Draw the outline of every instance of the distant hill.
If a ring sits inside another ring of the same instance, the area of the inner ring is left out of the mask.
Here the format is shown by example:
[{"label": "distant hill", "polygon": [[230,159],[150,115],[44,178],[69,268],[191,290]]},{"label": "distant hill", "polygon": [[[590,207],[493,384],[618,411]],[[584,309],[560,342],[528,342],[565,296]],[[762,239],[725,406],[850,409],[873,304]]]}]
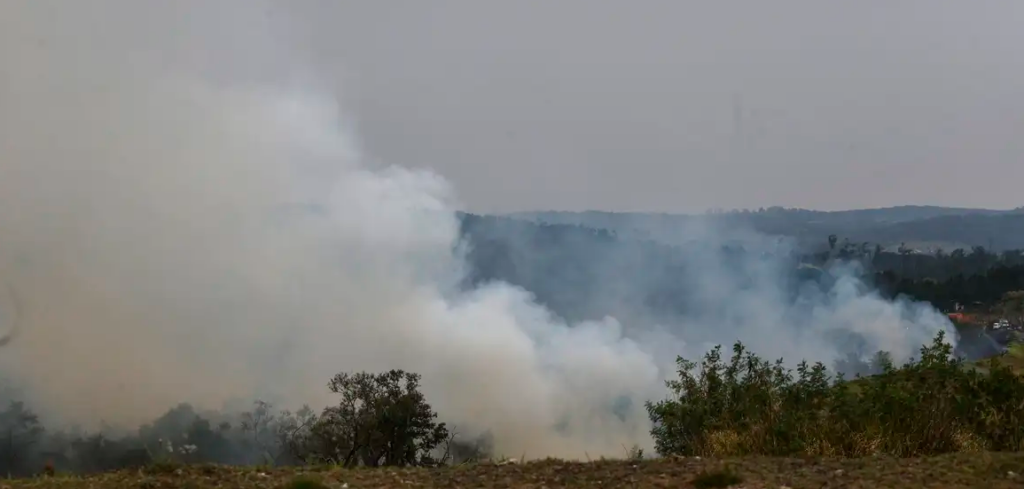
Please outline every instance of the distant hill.
[{"label": "distant hill", "polygon": [[539,223],[578,225],[611,231],[622,237],[648,239],[668,244],[678,244],[709,225],[726,232],[750,229],[769,235],[792,237],[807,245],[821,245],[831,233],[849,241],[877,243],[885,247],[894,247],[906,242],[909,246],[952,249],[982,246],[995,251],[1024,248],[1024,208],[1001,210],[922,206],[900,206],[886,208],[837,211],[819,211],[774,207],[752,211],[736,211],[706,214],[621,213],[598,211],[573,212],[551,211],[514,213],[507,216]]}]

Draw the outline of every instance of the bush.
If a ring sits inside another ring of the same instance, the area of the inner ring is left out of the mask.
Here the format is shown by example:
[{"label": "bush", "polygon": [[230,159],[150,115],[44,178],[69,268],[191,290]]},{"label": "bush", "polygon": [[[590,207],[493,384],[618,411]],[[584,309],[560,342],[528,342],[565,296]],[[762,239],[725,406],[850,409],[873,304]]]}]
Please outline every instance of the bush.
[{"label": "bush", "polygon": [[713,489],[724,488],[743,483],[743,478],[729,469],[723,469],[712,471],[704,471],[698,474],[692,482],[693,486],[697,489]]},{"label": "bush", "polygon": [[871,368],[881,373],[846,381],[841,374],[831,378],[822,364],[799,363],[795,374],[783,367],[782,359],[772,364],[747,351],[741,343],[736,343],[729,363],[723,362],[720,347],[706,354],[695,376],[696,363],[681,358],[677,359],[679,379],[667,383],[675,398],[647,404],[657,451],[662,454],[719,456],[756,454],[785,456],[798,455],[856,456],[880,454],[907,456],[978,450],[1024,450],[1024,381],[996,359],[987,363],[985,374],[952,357],[952,350],[940,332],[932,344],[921,348],[921,358],[896,368],[885,354],[876,355]]}]

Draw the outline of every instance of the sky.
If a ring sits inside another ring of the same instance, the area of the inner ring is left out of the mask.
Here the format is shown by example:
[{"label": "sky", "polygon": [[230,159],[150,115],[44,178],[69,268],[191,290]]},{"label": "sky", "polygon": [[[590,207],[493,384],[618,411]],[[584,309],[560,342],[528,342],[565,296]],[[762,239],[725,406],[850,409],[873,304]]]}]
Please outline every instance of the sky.
[{"label": "sky", "polygon": [[[73,35],[54,27],[39,34],[40,54],[59,37],[126,56],[141,52],[159,58],[167,38],[175,38],[175,57],[185,52],[199,69],[217,72],[216,52],[244,56],[254,75],[328,85],[350,116],[367,153],[377,162],[434,169],[453,183],[463,207],[480,213],[543,209],[684,212],[777,205],[829,210],[911,204],[1006,208],[1024,205],[1020,189],[1024,170],[1024,1],[971,2],[947,0],[832,2],[810,1],[558,0],[469,0],[393,1],[291,0],[261,12],[238,12],[237,32],[217,32],[224,44],[254,38],[238,32],[278,26],[288,18],[287,42],[206,50],[187,31],[208,29],[203,18],[167,20],[168,10],[118,2],[119,9],[94,8],[98,29]],[[274,50],[292,49],[296,67],[291,73],[265,72],[259,58]],[[146,33],[191,26],[173,36]],[[209,43],[210,35],[193,36]]]}]

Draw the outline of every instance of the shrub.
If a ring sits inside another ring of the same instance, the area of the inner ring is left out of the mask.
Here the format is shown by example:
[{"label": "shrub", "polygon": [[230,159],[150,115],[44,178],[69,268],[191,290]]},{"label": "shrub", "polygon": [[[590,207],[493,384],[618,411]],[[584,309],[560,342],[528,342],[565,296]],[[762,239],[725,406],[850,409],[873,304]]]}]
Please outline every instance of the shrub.
[{"label": "shrub", "polygon": [[703,471],[696,476],[692,482],[693,486],[698,489],[711,489],[724,488],[743,483],[743,478],[729,469],[722,469],[711,471]]},{"label": "shrub", "polygon": [[906,456],[980,450],[1019,450],[1024,448],[1024,381],[996,359],[986,365],[987,374],[975,370],[954,357],[941,332],[933,342],[921,348],[921,358],[896,368],[885,353],[876,355],[871,364],[879,374],[845,381],[841,374],[831,378],[823,364],[799,363],[795,373],[784,368],[782,361],[765,362],[736,342],[730,362],[723,362],[720,347],[706,354],[701,364],[678,358],[678,379],[667,382],[674,398],[647,404],[657,451],[662,454],[726,456],[747,454],[857,456],[876,454]]}]

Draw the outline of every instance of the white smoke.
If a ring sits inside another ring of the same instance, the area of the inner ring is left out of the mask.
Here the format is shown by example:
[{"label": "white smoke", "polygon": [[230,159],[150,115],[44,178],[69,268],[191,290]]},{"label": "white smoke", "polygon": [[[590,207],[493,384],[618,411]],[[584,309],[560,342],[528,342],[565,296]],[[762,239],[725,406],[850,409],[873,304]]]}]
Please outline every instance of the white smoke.
[{"label": "white smoke", "polygon": [[[6,1],[0,7],[0,79],[0,273],[17,291],[21,305],[20,336],[1,352],[0,369],[28,387],[34,401],[73,421],[139,424],[183,400],[213,408],[232,398],[273,397],[320,406],[333,402],[324,384],[335,372],[400,368],[422,373],[427,397],[444,418],[471,431],[491,430],[501,452],[575,457],[622,454],[622,445],[651,445],[642,400],[661,397],[676,354],[700,355],[709,343],[743,340],[756,349],[827,361],[836,351],[820,330],[857,330],[897,352],[909,352],[948,323],[928,313],[907,319],[902,307],[842,285],[829,298],[815,299],[803,329],[794,327],[772,284],[738,297],[720,265],[711,264],[685,279],[705,281],[706,301],[736,308],[728,324],[684,324],[628,332],[615,319],[569,326],[554,318],[523,290],[496,283],[463,294],[455,291],[464,264],[458,255],[457,199],[446,181],[434,173],[371,163],[361,153],[335,94],[295,80],[315,72],[266,14],[271,2],[92,3]],[[685,333],[702,331],[703,340],[687,346]]]}]

